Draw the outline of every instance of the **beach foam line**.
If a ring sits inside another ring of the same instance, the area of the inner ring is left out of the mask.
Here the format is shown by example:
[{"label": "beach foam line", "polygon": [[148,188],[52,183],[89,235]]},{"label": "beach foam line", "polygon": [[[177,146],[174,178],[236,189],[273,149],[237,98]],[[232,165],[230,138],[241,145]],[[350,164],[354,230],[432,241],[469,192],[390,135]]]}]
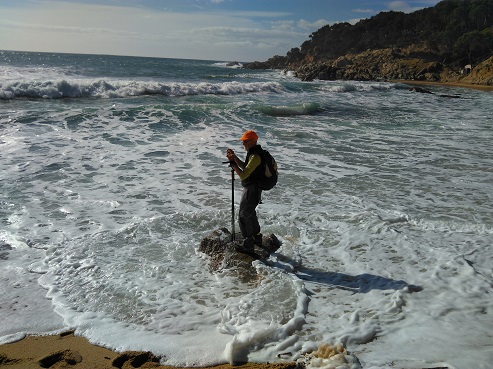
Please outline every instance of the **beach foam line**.
[{"label": "beach foam line", "polygon": [[[12,369],[19,369],[29,367],[52,367],[57,366],[70,367],[74,369],[111,369],[127,367],[137,368],[152,367],[156,369],[170,369],[171,366],[159,365],[159,360],[163,361],[166,359],[157,357],[150,352],[128,351],[120,353],[92,344],[85,338],[75,335],[72,330],[58,335],[44,336],[28,336],[23,339],[13,343],[0,345],[0,363],[7,365]],[[251,363],[240,365],[235,365],[233,369],[295,369],[296,363],[292,362],[279,362],[270,364],[259,364]],[[215,369],[232,369],[232,365],[226,364],[214,366]]]},{"label": "beach foam line", "polygon": [[[86,338],[76,335],[72,330],[60,334],[45,336],[28,336],[16,342],[0,345],[0,363],[6,365],[11,369],[19,369],[39,367],[69,367],[75,369],[91,369],[96,368],[101,369],[130,368],[141,368],[172,369],[173,367],[161,364],[166,360],[155,356],[150,352],[136,351],[117,352],[90,343]],[[292,369],[304,367],[298,362],[286,362],[260,363],[250,362],[236,365],[224,364],[201,368],[205,369]],[[331,368],[340,367],[338,351],[344,351],[338,347],[322,346],[314,353],[318,361],[314,361],[314,365],[307,364],[306,368]],[[334,356],[325,352],[332,349],[336,351]],[[449,369],[441,366],[434,369]]]}]

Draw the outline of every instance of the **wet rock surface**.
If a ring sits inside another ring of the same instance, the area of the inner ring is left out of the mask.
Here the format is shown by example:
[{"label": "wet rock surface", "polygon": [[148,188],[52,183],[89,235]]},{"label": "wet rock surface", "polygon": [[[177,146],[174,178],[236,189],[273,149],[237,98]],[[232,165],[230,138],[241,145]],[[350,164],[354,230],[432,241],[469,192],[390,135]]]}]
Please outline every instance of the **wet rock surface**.
[{"label": "wet rock surface", "polygon": [[232,235],[228,229],[224,228],[220,228],[211,232],[203,238],[199,247],[199,251],[209,256],[209,267],[211,271],[218,271],[224,269],[235,269],[241,272],[242,276],[246,278],[253,277],[256,273],[252,265],[253,260],[259,260],[266,263],[269,256],[280,248],[281,244],[280,240],[273,234],[262,236],[262,245],[255,245],[252,252],[247,252],[241,251],[239,247],[242,243],[243,239],[240,234],[235,234],[235,242],[232,241]]}]

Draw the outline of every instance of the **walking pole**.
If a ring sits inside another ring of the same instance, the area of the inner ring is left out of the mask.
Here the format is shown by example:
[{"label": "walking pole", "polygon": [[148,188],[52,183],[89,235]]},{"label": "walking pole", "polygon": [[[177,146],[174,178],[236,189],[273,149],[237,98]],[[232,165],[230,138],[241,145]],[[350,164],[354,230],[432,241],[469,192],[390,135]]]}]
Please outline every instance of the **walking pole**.
[{"label": "walking pole", "polygon": [[236,241],[235,240],[235,222],[234,215],[235,211],[234,200],[234,184],[235,178],[234,174],[235,174],[232,163],[230,164],[231,168],[231,172],[232,186],[232,209],[231,220],[232,238],[232,242]]},{"label": "walking pole", "polygon": [[235,178],[234,174],[235,174],[233,167],[234,163],[233,161],[226,161],[228,162],[223,162],[223,164],[229,164],[229,165],[231,169],[232,189],[232,201],[231,210],[232,214],[231,215],[231,227],[232,231],[231,240],[233,243],[235,240],[235,225],[234,214],[235,210],[234,201],[234,184]]}]

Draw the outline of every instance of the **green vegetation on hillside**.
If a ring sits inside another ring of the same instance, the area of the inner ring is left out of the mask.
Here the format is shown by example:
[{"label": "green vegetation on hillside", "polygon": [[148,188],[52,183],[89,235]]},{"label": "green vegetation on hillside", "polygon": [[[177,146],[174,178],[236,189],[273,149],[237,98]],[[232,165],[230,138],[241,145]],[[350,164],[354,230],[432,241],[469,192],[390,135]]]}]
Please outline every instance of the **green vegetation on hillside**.
[{"label": "green vegetation on hillside", "polygon": [[[335,60],[345,56],[349,61],[356,55],[378,50],[390,50],[394,56],[401,55],[407,59],[414,58],[431,63],[439,63],[445,68],[458,70],[468,64],[477,65],[493,56],[493,0],[443,0],[434,7],[424,9],[408,14],[393,11],[380,13],[368,19],[364,19],[353,25],[346,23],[339,23],[325,26],[310,35],[308,40],[299,47],[292,48],[285,56],[275,56],[264,62],[253,62],[247,68],[274,68],[295,70],[303,66]],[[401,52],[405,49],[405,55]]]}]

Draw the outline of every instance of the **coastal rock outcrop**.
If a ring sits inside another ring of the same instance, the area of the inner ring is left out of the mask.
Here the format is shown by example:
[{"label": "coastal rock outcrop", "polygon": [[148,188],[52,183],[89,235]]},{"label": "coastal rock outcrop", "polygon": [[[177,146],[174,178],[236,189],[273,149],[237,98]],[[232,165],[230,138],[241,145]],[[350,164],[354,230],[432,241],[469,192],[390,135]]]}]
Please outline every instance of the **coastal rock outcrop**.
[{"label": "coastal rock outcrop", "polygon": [[461,82],[475,84],[486,85],[493,86],[493,56],[488,59],[482,62],[476,66],[472,68],[471,72],[467,75],[461,78]]},{"label": "coastal rock outcrop", "polygon": [[[484,85],[493,85],[493,57],[492,57],[473,67],[469,73],[465,73],[463,69],[450,67],[442,63],[435,57],[424,50],[420,53],[419,48],[410,47],[405,49],[393,49],[369,50],[359,54],[348,54],[335,59],[314,61],[296,66],[291,64],[294,75],[302,81],[327,80],[389,81],[394,80],[402,80],[430,82],[448,82]],[[275,69],[271,64],[263,64],[264,68]],[[262,64],[256,61],[254,68],[260,68]],[[253,66],[247,65],[248,69]]]},{"label": "coastal rock outcrop", "polygon": [[382,12],[368,19],[362,19],[355,24],[345,22],[325,25],[309,35],[309,39],[287,52],[285,56],[276,55],[263,62],[254,62],[243,66],[249,69],[279,69],[294,72],[297,77],[304,81],[318,80],[346,80],[373,81],[406,80],[413,81],[459,83],[492,86],[493,82],[493,18],[483,16],[493,12],[493,0],[478,0],[476,1],[441,1],[433,7],[422,9],[408,14],[394,11]]},{"label": "coastal rock outcrop", "polygon": [[198,250],[203,253],[209,256],[209,267],[211,271],[216,271],[224,269],[233,269],[238,272],[240,277],[244,280],[250,280],[256,277],[256,270],[252,266],[252,261],[257,260],[266,261],[272,253],[276,251],[280,248],[281,244],[280,240],[273,234],[267,236],[263,236],[262,241],[262,245],[255,245],[253,252],[249,253],[240,252],[235,247],[235,243],[242,243],[241,235],[235,234],[235,242],[232,241],[232,235],[227,228],[220,228],[205,236],[202,240]]},{"label": "coastal rock outcrop", "polygon": [[[389,49],[366,51],[359,54],[348,54],[333,60],[329,60],[302,65],[295,71],[295,75],[302,80],[309,81],[316,79],[323,80],[358,80],[362,81],[379,80],[399,80],[437,81],[441,80],[441,75],[446,69],[441,63],[435,60],[426,59],[422,59],[413,54],[413,49],[405,49],[401,50]],[[459,76],[459,70],[455,74]]]}]

